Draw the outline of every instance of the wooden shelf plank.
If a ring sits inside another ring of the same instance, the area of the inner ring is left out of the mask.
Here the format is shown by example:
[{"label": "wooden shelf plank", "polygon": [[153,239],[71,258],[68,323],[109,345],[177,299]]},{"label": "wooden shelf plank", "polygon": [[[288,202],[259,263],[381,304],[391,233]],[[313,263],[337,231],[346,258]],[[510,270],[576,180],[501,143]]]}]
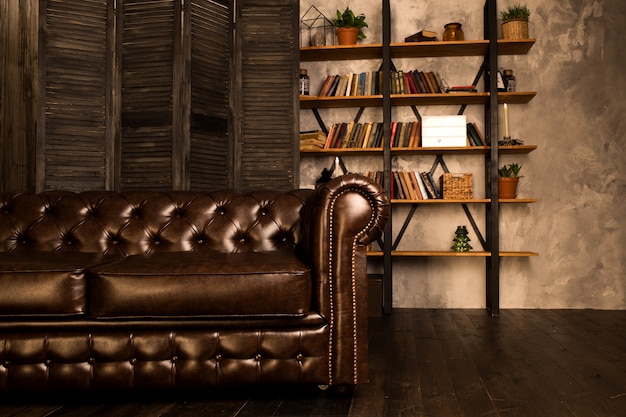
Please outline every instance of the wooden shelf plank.
[{"label": "wooden shelf plank", "polygon": [[[391,154],[415,155],[417,154],[432,155],[458,154],[475,155],[486,154],[491,147],[485,146],[472,146],[470,147],[437,147],[397,148],[391,148]],[[310,149],[300,150],[301,154],[307,156],[331,156],[370,155],[383,152],[383,148],[334,148],[332,149]],[[537,149],[537,145],[518,145],[516,146],[499,146],[501,154],[527,154]]]},{"label": "wooden shelf plank", "polygon": [[[473,105],[480,105],[484,104],[488,101],[490,94],[485,92],[479,92],[475,93],[467,92],[462,93],[406,94],[392,94],[390,97],[393,106],[410,106],[414,105],[418,106],[441,105],[460,105],[464,104]],[[302,95],[300,98],[300,109],[326,108],[367,107],[381,107],[383,102],[382,95],[370,96],[335,96],[329,97],[307,96]],[[536,96],[536,92],[502,92],[497,94],[499,103],[520,104],[525,104],[529,102]]]},{"label": "wooden shelf plank", "polygon": [[[399,205],[402,204],[481,204],[490,203],[491,199],[430,199],[420,200],[398,199],[392,199],[390,203]],[[513,203],[515,204],[530,203],[534,203],[538,201],[536,198],[517,198],[513,199],[499,199],[499,203],[509,204]]]},{"label": "wooden shelf plank", "polygon": [[350,45],[346,46],[342,45],[337,45],[317,47],[306,47],[300,48],[300,62],[311,61],[351,60],[366,59],[373,59],[382,60],[382,44],[358,44],[356,45]]},{"label": "wooden shelf plank", "polygon": [[[390,43],[391,57],[396,58],[443,57],[483,56],[488,52],[489,40],[444,41],[426,42]],[[382,56],[382,44],[361,44],[346,46],[337,45],[318,47],[306,47],[300,48],[300,61],[318,61],[372,59],[380,60]],[[498,40],[498,55],[526,55],[535,43],[536,39],[525,39],[523,40]]]},{"label": "wooden shelf plank", "polygon": [[[485,251],[453,252],[455,251],[392,251],[392,257],[491,257],[491,252]],[[505,251],[500,253],[500,257],[532,257],[539,256],[539,254],[535,252],[523,251]],[[385,254],[381,251],[371,251],[366,253],[368,257],[381,257]]]}]

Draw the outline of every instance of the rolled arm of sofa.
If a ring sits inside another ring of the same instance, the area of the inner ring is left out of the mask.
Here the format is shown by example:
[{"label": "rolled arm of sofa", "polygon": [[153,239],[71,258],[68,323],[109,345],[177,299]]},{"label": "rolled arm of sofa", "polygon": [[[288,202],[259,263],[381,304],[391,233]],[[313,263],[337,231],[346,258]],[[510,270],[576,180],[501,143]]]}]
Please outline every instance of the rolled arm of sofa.
[{"label": "rolled arm of sofa", "polygon": [[329,362],[329,379],[331,384],[354,384],[367,381],[368,331],[367,317],[368,311],[366,248],[368,244],[381,236],[389,218],[389,201],[382,187],[367,177],[356,174],[348,174],[336,178],[320,186],[306,203],[303,219],[303,247],[311,264],[315,287],[313,305],[330,323]]}]

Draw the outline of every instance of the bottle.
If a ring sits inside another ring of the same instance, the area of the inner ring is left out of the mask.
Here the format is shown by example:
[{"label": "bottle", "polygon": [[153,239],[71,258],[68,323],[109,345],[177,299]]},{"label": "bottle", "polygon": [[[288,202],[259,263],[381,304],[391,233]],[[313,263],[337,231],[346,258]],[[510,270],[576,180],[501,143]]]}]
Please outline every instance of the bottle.
[{"label": "bottle", "polygon": [[504,80],[506,87],[506,91],[509,92],[515,92],[516,90],[516,79],[514,75],[513,74],[513,70],[511,69],[505,69],[504,72],[504,76],[505,80]]},{"label": "bottle", "polygon": [[307,74],[307,70],[305,69],[300,69],[299,83],[300,95],[309,95],[310,78]]}]

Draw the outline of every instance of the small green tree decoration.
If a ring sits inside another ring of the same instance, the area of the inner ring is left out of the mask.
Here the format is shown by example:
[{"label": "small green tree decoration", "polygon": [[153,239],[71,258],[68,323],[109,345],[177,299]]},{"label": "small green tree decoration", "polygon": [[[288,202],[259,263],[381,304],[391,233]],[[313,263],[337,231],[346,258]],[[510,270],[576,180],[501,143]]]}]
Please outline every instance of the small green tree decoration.
[{"label": "small green tree decoration", "polygon": [[450,248],[457,252],[466,252],[472,249],[472,246],[468,243],[471,239],[468,236],[468,232],[466,226],[458,226],[453,241],[454,245]]}]

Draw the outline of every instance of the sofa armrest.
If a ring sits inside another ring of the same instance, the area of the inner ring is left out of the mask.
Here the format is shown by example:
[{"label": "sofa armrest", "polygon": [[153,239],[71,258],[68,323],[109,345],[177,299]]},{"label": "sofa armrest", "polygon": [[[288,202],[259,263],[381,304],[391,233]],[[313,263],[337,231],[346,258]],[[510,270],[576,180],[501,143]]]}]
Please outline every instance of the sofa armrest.
[{"label": "sofa armrest", "polygon": [[367,177],[356,174],[349,174],[336,178],[320,186],[306,203],[303,218],[303,240],[302,245],[311,265],[314,283],[313,294],[313,305],[328,321],[330,326],[329,361],[329,379],[331,384],[354,384],[367,381],[368,340],[367,271],[366,246],[383,234],[389,215],[389,201],[382,187]]}]

